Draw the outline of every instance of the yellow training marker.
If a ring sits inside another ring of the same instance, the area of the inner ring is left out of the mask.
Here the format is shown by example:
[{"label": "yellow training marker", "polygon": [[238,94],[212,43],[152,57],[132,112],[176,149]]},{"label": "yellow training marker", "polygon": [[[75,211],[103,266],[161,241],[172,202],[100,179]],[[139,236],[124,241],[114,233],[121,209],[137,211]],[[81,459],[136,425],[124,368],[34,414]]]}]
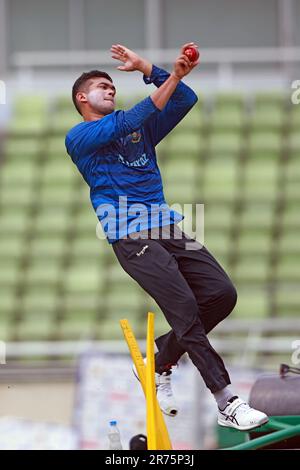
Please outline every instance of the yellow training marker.
[{"label": "yellow training marker", "polygon": [[[139,347],[135,338],[133,332],[127,319],[124,319],[119,321],[132,358],[137,371],[142,388],[146,398],[146,367],[143,360]],[[154,415],[156,420],[155,421],[155,430],[158,450],[171,450],[172,447],[167,428],[155,394],[153,403],[155,411]],[[154,364],[154,357],[153,362]],[[149,449],[149,442],[148,447]]]},{"label": "yellow training marker", "polygon": [[146,355],[147,359],[146,374],[146,398],[147,420],[147,438],[148,450],[157,450],[156,419],[156,412],[155,401],[157,401],[156,396],[155,380],[154,351],[154,314],[149,312],[148,315],[147,338],[147,351]]}]

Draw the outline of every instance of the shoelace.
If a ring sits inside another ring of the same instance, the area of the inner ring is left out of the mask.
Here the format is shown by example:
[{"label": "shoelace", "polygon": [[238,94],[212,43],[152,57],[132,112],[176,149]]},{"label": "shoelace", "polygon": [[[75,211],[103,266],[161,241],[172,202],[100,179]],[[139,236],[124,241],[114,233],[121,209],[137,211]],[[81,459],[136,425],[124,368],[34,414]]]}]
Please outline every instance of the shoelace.
[{"label": "shoelace", "polygon": [[239,405],[235,411],[240,410],[241,410],[247,413],[250,411],[251,411],[251,407],[246,403],[241,403],[243,404]]},{"label": "shoelace", "polygon": [[166,393],[167,396],[170,397],[172,396],[171,379],[171,375],[166,375],[166,373],[162,373],[164,374],[160,374],[159,379],[159,384],[157,385],[160,389],[161,390]]},{"label": "shoelace", "polygon": [[[235,416],[237,412],[241,410],[246,413],[249,413],[247,412],[251,411],[251,407],[245,402],[240,404],[228,415],[231,416],[231,415]],[[226,409],[225,410],[226,412]]]}]

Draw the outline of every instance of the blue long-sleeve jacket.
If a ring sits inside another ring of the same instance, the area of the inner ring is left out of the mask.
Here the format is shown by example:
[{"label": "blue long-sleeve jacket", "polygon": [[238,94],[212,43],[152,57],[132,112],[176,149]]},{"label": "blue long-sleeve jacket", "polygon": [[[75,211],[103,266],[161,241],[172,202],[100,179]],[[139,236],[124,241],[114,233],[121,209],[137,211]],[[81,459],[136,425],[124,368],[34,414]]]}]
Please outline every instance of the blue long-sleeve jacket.
[{"label": "blue long-sleeve jacket", "polygon": [[[179,82],[173,94],[162,111],[157,108],[149,96],[127,111],[118,110],[98,120],[82,122],[71,129],[67,134],[65,142],[67,151],[83,177],[90,187],[90,196],[92,204],[108,240],[110,244],[133,232],[179,222],[184,217],[177,212],[170,209],[164,198],[162,181],[156,157],[155,147],[182,119],[198,100],[197,96],[184,82]],[[163,84],[170,74],[154,65],[150,77],[143,76],[143,80],[147,84],[153,83],[158,87]]]}]

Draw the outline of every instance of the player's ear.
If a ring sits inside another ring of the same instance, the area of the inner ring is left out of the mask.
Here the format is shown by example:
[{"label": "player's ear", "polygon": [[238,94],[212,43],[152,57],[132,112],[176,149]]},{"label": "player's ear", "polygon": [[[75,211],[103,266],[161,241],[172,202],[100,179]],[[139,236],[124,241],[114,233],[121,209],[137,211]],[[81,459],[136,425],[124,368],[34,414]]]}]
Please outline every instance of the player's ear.
[{"label": "player's ear", "polygon": [[79,103],[87,103],[87,95],[86,93],[82,91],[78,91],[76,95],[76,98]]}]

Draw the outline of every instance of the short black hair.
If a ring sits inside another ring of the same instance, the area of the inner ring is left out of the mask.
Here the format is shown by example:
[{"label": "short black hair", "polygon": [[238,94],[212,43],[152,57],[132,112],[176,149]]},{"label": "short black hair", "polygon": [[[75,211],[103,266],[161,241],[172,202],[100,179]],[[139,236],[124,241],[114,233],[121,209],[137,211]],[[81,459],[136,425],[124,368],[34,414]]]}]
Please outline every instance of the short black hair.
[{"label": "short black hair", "polygon": [[92,70],[89,72],[84,72],[75,82],[72,88],[72,98],[74,105],[79,113],[80,114],[82,115],[81,111],[78,105],[76,98],[77,93],[81,88],[84,83],[90,79],[95,77],[98,78],[102,77],[107,79],[112,82],[113,82],[112,78],[105,72],[97,70]]}]

